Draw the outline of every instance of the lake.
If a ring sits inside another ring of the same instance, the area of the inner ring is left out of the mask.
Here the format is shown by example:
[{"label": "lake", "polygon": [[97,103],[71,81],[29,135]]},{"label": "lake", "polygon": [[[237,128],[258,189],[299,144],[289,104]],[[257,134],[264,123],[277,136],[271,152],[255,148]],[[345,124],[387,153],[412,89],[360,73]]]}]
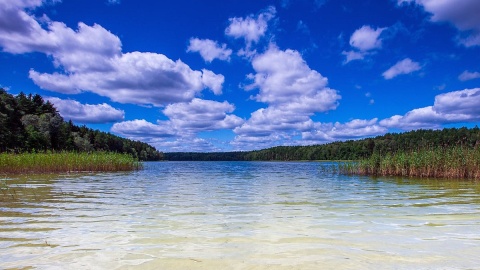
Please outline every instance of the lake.
[{"label": "lake", "polygon": [[44,176],[14,177],[0,176],[0,269],[187,269],[479,269],[480,262],[480,183],[474,181],[359,177],[340,175],[329,169],[335,163],[317,162],[154,162],[145,164],[144,170],[127,173],[73,174]]}]

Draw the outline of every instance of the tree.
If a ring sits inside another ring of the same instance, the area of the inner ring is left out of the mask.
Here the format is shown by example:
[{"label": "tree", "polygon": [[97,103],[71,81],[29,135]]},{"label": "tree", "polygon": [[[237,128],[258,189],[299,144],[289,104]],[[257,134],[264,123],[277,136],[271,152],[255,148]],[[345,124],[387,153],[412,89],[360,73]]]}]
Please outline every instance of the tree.
[{"label": "tree", "polygon": [[4,90],[0,88],[0,152],[11,151],[19,152],[28,151],[45,151],[49,150],[54,151],[110,151],[130,154],[136,156],[143,160],[158,160],[163,157],[162,153],[158,152],[155,148],[145,143],[126,139],[107,133],[91,129],[85,126],[75,126],[72,121],[65,122],[51,102],[47,101],[46,103],[40,95],[27,95],[22,92],[16,96],[11,95]]}]

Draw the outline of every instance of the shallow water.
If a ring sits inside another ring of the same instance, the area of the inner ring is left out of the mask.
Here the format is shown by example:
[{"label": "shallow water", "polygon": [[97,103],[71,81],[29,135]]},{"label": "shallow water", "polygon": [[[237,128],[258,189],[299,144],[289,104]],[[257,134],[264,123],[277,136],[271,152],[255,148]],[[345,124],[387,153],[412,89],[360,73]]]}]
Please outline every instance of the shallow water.
[{"label": "shallow water", "polygon": [[75,175],[36,176],[11,178],[0,175],[0,269],[32,268],[37,269],[478,269],[480,264],[480,183],[456,180],[411,180],[396,178],[377,178],[344,176],[333,173],[327,169],[332,163],[302,162],[160,162],[146,164],[145,169],[137,172]]}]

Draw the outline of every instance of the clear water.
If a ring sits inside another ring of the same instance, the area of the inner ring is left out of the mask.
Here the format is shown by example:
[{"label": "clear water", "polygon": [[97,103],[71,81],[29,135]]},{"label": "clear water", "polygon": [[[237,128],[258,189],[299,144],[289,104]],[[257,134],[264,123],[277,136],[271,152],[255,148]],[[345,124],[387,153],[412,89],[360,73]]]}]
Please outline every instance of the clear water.
[{"label": "clear water", "polygon": [[161,162],[147,163],[144,170],[130,173],[118,173],[0,178],[0,269],[32,268],[37,269],[480,269],[480,183],[466,181],[378,178],[342,176],[325,170],[332,164],[311,162]]}]

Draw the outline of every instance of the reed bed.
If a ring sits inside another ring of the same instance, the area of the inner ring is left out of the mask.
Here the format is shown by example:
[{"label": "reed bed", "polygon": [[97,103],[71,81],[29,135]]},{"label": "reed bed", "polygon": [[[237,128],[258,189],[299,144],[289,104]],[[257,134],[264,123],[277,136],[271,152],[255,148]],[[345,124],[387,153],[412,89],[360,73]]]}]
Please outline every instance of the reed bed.
[{"label": "reed bed", "polygon": [[398,176],[409,177],[432,178],[465,179],[480,179],[480,147],[474,147],[454,146],[452,147],[441,147],[420,149],[416,151],[380,154],[376,153],[369,158],[361,160],[357,162],[344,163],[340,165],[340,172],[347,174],[381,176]]},{"label": "reed bed", "polygon": [[18,154],[0,153],[0,173],[5,174],[51,173],[78,172],[101,172],[124,171],[139,170],[142,165],[138,160],[127,154],[123,154],[108,152],[78,153],[77,152],[61,152],[57,153],[24,153]]}]

